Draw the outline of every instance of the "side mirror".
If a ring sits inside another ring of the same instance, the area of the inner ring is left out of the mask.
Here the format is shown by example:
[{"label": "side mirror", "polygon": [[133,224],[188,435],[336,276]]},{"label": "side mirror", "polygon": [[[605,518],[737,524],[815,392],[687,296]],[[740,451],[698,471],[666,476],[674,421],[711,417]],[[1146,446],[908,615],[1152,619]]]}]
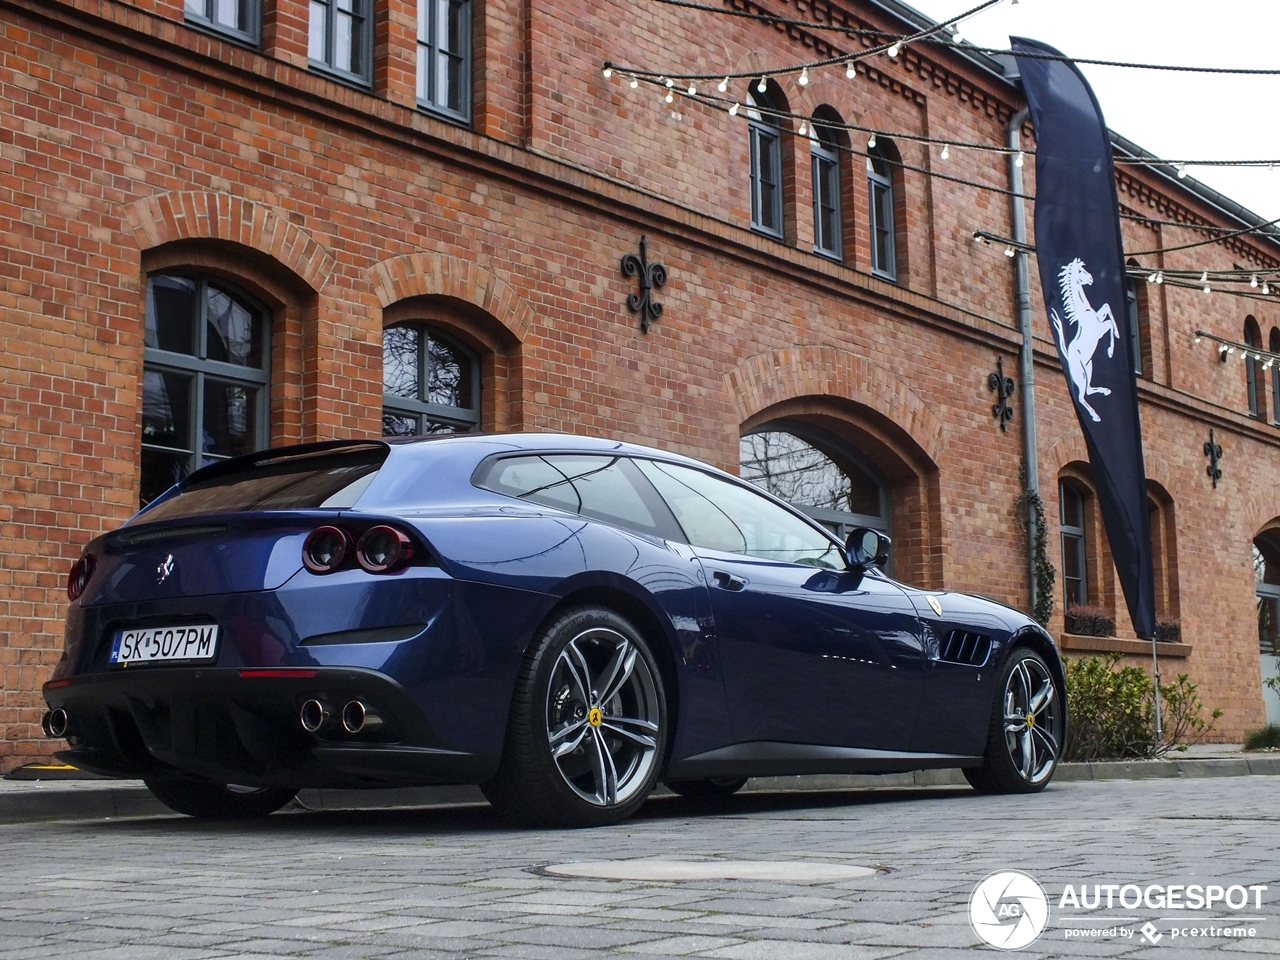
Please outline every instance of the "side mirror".
[{"label": "side mirror", "polygon": [[887,561],[891,541],[889,537],[877,531],[864,527],[854,528],[845,544],[845,558],[851,570],[864,571],[873,566],[883,566]]}]

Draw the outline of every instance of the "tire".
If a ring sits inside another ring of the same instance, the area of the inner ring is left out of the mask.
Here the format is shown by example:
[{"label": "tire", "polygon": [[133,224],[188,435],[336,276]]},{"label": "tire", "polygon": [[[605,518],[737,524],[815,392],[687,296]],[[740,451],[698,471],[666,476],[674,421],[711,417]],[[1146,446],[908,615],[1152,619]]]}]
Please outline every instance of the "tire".
[{"label": "tire", "polygon": [[666,786],[673,792],[688,799],[703,802],[713,802],[727,799],[737,793],[747,783],[747,778],[720,777],[698,780],[689,780],[667,781]]},{"label": "tire", "polygon": [[291,801],[297,793],[297,789],[279,788],[248,788],[221,784],[206,780],[180,778],[144,779],[145,784],[157,799],[176,812],[204,820],[240,820],[266,817]]},{"label": "tire", "polygon": [[573,608],[555,615],[540,628],[529,648],[515,687],[500,765],[494,779],[480,787],[498,813],[508,819],[539,826],[578,827],[613,824],[632,816],[652,791],[665,754],[668,709],[660,671],[647,642],[629,622],[609,609],[592,606]]},{"label": "tire", "polygon": [[986,794],[1023,794],[1041,791],[1052,780],[1065,740],[1065,698],[1063,689],[1043,658],[1027,647],[1017,647],[1012,650],[1000,675],[997,698],[993,708],[982,766],[962,770],[966,779],[978,792]]}]

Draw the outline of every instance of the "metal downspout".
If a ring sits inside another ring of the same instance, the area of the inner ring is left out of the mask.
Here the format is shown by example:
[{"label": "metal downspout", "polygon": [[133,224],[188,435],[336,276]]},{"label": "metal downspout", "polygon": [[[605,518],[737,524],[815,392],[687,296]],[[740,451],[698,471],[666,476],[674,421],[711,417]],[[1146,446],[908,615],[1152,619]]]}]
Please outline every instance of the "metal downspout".
[{"label": "metal downspout", "polygon": [[[1015,248],[1015,305],[1022,342],[1020,350],[1020,388],[1027,492],[1039,494],[1038,455],[1035,414],[1032,317],[1028,254],[1022,249]],[[1014,152],[1007,155],[1011,196],[1012,237],[1020,244],[1027,244],[1026,203],[1022,196],[1023,190],[1022,168],[1017,165],[1016,159],[1021,148],[1021,128],[1029,116],[1029,109],[1025,107],[1013,116],[1006,128],[1007,144]],[[1036,509],[1034,504],[1027,503],[1029,595],[1031,613],[1035,610],[1037,598],[1035,547]]]}]

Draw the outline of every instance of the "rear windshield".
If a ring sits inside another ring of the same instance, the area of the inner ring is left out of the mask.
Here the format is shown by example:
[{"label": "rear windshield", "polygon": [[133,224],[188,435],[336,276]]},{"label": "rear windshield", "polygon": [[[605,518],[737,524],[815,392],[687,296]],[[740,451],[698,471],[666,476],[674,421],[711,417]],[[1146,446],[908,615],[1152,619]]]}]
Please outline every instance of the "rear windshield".
[{"label": "rear windshield", "polygon": [[149,522],[192,516],[224,513],[325,508],[350,508],[373,480],[387,456],[387,448],[379,444],[275,458],[262,463],[250,464],[240,470],[190,482],[179,494],[160,502],[140,515],[139,520]]}]

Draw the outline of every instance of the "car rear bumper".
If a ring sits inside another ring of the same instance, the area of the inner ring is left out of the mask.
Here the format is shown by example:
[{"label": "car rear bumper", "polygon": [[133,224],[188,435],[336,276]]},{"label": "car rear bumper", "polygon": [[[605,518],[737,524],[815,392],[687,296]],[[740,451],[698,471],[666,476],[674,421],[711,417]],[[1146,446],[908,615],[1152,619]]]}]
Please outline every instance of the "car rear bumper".
[{"label": "car rear bumper", "polygon": [[[132,778],[188,775],[253,786],[344,787],[483,782],[494,773],[499,758],[445,749],[411,695],[400,684],[378,671],[348,667],[283,668],[144,667],[80,676],[47,684],[43,691],[50,708],[66,710],[69,748],[58,756],[83,769],[111,776]],[[355,699],[367,706],[378,722],[355,734],[345,732],[339,720],[343,706]],[[299,717],[302,705],[313,698],[326,706],[330,718],[316,733],[304,731]]]}]

